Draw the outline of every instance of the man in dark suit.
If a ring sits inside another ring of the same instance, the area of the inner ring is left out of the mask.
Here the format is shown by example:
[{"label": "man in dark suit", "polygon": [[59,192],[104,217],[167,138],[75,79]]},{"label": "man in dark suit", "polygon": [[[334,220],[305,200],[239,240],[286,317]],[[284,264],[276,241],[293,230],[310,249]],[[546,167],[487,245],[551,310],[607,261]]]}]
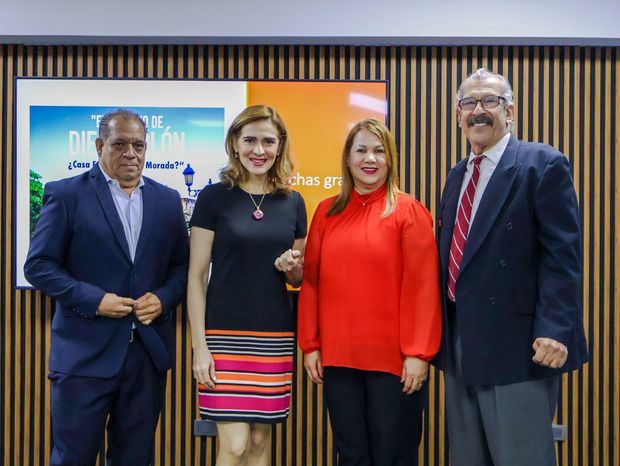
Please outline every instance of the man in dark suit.
[{"label": "man in dark suit", "polygon": [[139,115],[127,110],[117,110],[102,117],[96,142],[99,163],[88,172],[46,185],[42,211],[33,236],[24,270],[26,277],[31,284],[57,301],[52,324],[50,363],[52,432],[53,438],[52,465],[94,465],[106,426],[108,433],[107,464],[134,466],[150,464],[154,435],[163,400],[165,375],[173,360],[173,313],[184,295],[188,262],[188,237],[178,193],[142,175],[146,150],[146,128]]},{"label": "man in dark suit", "polygon": [[447,417],[451,465],[456,466],[494,465],[499,466],[547,466],[556,464],[551,422],[556,409],[560,374],[580,367],[588,358],[582,322],[580,231],[578,205],[566,157],[547,145],[519,141],[510,134],[515,113],[510,84],[500,75],[481,68],[462,83],[457,94],[457,114],[459,125],[471,145],[472,153],[450,170],[443,192],[437,230],[442,273],[444,334],[435,364],[445,372]]}]

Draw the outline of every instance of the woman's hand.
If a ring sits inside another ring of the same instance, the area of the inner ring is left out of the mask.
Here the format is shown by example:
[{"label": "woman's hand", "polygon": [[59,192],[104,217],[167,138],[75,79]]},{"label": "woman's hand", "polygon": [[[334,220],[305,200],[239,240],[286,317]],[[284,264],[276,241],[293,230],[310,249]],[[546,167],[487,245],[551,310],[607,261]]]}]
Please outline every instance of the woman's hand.
[{"label": "woman's hand", "polygon": [[311,353],[304,354],[304,366],[309,377],[312,381],[318,384],[323,384],[323,369],[321,361],[321,355],[319,349]]},{"label": "woman's hand", "polygon": [[401,380],[403,384],[403,392],[409,395],[416,391],[419,391],[422,387],[427,378],[429,363],[416,357],[409,356],[404,359]]},{"label": "woman's hand", "polygon": [[290,272],[298,266],[303,265],[303,259],[302,252],[298,250],[289,249],[283,253],[275,260],[274,265],[276,269],[282,272]]},{"label": "woman's hand", "polygon": [[193,371],[194,377],[199,384],[205,385],[210,388],[215,388],[216,378],[215,365],[214,360],[206,344],[194,349],[193,354]]},{"label": "woman's hand", "polygon": [[296,288],[300,286],[302,281],[305,244],[305,238],[295,240],[291,248],[287,250],[275,259],[274,266],[277,270],[284,273],[286,278],[286,282]]}]

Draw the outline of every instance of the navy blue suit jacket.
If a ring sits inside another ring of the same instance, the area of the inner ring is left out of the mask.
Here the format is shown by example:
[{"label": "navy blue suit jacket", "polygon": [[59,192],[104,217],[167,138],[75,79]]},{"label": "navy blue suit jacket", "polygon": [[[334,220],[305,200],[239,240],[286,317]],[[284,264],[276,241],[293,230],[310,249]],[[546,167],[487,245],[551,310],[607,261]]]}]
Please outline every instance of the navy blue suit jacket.
[{"label": "navy blue suit jacket", "polygon": [[[31,284],[56,301],[56,308],[52,323],[49,371],[73,375],[107,378],[116,375],[123,364],[128,348],[132,323],[136,326],[143,343],[158,370],[165,373],[173,360],[173,321],[170,317],[184,295],[188,263],[188,235],[178,193],[148,178],[142,188],[143,204],[143,222],[134,262],[132,262],[121,221],[105,179],[99,167],[95,166],[90,171],[74,177],[46,184],[41,214],[33,236],[24,269],[26,277]],[[163,314],[148,326],[141,324],[132,313],[121,319],[96,316],[96,311],[105,293],[111,292],[123,297],[138,298],[150,290],[162,302]]]},{"label": "navy blue suit jacket", "polygon": [[[469,385],[499,385],[541,378],[577,368],[587,360],[587,350],[582,322],[581,249],[579,210],[567,159],[558,151],[546,145],[520,141],[511,136],[509,143],[485,190],[469,232],[456,285],[456,319],[462,347],[462,364],[465,383]],[[443,313],[444,325],[448,325],[446,295],[449,254],[460,190],[467,162],[464,158],[448,173],[437,218],[437,232],[444,305]],[[543,367],[532,362],[532,343],[538,337],[549,337],[562,343],[568,347],[568,359],[561,369],[556,370]],[[450,372],[454,370],[452,354],[452,329],[445,327],[440,350],[434,361],[438,367]]]}]

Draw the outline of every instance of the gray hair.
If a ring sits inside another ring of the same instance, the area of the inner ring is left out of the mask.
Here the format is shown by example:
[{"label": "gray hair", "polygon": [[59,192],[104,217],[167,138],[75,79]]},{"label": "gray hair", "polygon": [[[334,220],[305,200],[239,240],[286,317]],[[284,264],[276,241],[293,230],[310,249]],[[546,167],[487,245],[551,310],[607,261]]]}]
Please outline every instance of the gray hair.
[{"label": "gray hair", "polygon": [[116,118],[122,118],[127,121],[132,120],[137,120],[143,126],[145,137],[147,133],[146,126],[140,115],[135,112],[131,110],[125,109],[119,109],[107,112],[101,119],[99,125],[98,137],[104,140],[109,136],[110,130],[109,124]]},{"label": "gray hair", "polygon": [[481,68],[468,76],[459,86],[455,99],[455,107],[458,107],[458,103],[463,97],[463,89],[466,82],[471,79],[471,80],[484,81],[490,79],[496,79],[502,84],[503,88],[500,96],[504,99],[504,106],[506,107],[513,104],[513,92],[510,83],[502,75],[493,72],[486,68]]}]

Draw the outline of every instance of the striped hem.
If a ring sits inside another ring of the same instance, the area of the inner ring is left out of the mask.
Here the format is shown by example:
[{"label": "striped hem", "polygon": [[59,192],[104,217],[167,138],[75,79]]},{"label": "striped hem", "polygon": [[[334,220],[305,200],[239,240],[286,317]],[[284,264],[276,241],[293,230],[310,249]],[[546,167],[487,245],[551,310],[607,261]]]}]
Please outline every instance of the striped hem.
[{"label": "striped hem", "polygon": [[293,365],[294,337],[293,332],[263,332],[220,330],[205,330],[207,344],[214,358],[217,379],[215,388],[211,389],[202,385],[198,385],[199,408],[201,415],[208,419],[221,422],[250,422],[273,423],[285,420],[289,412]]}]

